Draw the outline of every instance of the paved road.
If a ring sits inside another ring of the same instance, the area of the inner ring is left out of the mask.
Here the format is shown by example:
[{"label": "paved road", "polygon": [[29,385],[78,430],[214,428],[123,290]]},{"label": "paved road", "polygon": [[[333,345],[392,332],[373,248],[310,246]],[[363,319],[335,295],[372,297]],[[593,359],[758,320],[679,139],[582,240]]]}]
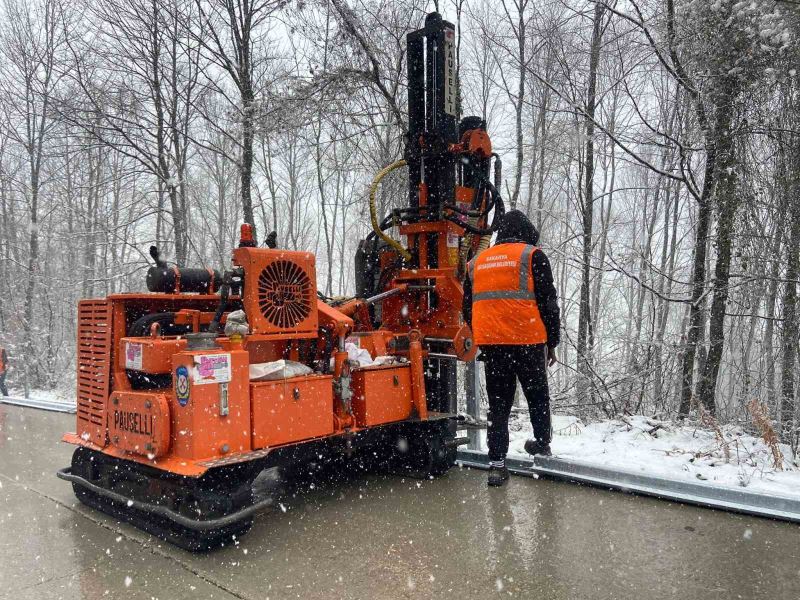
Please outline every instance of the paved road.
[{"label": "paved road", "polygon": [[483,473],[455,468],[441,480],[423,482],[371,476],[281,499],[282,505],[262,515],[240,545],[206,555],[188,554],[77,504],[68,485],[54,477],[54,470],[68,464],[72,448],[58,442],[61,432],[72,426],[73,416],[0,405],[0,599],[160,599],[205,598],[226,599],[341,598],[451,598],[634,599],[651,598],[710,599],[753,598],[790,599],[800,598],[800,530],[798,526],[580,487],[565,483],[516,478],[504,489],[487,490]]}]

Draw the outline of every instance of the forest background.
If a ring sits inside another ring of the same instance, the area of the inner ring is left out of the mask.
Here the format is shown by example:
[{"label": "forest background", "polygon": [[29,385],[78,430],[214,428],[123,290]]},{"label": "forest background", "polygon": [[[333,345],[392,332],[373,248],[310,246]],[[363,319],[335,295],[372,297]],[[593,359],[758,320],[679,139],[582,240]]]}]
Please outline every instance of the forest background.
[{"label": "forest background", "polygon": [[[259,240],[276,230],[280,247],[316,253],[320,291],[330,296],[354,293],[353,254],[368,230],[367,188],[375,172],[402,156],[407,119],[405,38],[435,7],[456,26],[461,115],[482,115],[504,164],[503,196],[508,207],[525,211],[542,233],[542,245],[553,265],[565,323],[558,368],[550,375],[554,408],[590,418],[640,413],[666,418],[691,415],[751,427],[753,413],[770,415],[783,439],[797,447],[798,275],[800,268],[800,45],[800,5],[795,0],[40,0],[2,0],[0,24],[0,342],[11,354],[10,383],[27,394],[33,389],[70,388],[74,383],[77,299],[143,289],[151,243],[179,265],[225,268],[242,221],[253,223]],[[404,174],[389,176],[378,199],[381,214],[405,202]]]}]

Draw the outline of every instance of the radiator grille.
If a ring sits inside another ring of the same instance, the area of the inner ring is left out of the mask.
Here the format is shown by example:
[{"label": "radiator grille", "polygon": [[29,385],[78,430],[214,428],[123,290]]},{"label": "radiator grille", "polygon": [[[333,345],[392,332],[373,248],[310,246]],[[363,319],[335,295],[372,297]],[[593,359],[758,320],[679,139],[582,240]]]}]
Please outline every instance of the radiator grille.
[{"label": "radiator grille", "polygon": [[79,302],[78,312],[77,421],[78,434],[85,440],[104,445],[106,436],[105,415],[106,402],[110,392],[112,329],[112,316],[111,303],[106,300],[84,300]]}]

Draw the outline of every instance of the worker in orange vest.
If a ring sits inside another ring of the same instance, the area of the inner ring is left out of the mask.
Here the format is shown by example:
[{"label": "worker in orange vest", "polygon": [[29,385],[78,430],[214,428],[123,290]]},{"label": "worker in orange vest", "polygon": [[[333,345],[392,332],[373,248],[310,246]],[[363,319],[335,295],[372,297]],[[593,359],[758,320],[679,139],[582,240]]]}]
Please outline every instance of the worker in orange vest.
[{"label": "worker in orange vest", "polygon": [[9,396],[8,391],[5,382],[8,366],[8,356],[6,350],[0,346],[0,393],[4,396]]},{"label": "worker in orange vest", "polygon": [[549,259],[537,246],[540,234],[524,213],[514,209],[504,216],[498,228],[495,244],[478,255],[469,265],[464,287],[464,319],[472,328],[475,343],[479,346],[484,367],[489,402],[487,442],[489,451],[490,469],[488,480],[489,486],[503,486],[509,477],[505,459],[509,446],[508,424],[518,379],[526,398],[535,439],[526,440],[525,449],[529,454],[550,455],[551,430],[550,403],[546,368],[556,363],[555,349],[560,339],[560,312]]}]

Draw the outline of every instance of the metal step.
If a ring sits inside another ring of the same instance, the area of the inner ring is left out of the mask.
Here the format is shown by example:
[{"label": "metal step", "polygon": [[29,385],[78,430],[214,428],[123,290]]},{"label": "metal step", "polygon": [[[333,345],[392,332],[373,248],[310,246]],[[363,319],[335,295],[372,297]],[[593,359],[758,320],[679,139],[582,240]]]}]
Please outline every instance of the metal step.
[{"label": "metal step", "polygon": [[[542,476],[624,492],[644,495],[672,501],[791,522],[800,523],[800,499],[772,495],[693,482],[671,479],[623,470],[612,469],[565,458],[538,456],[534,458],[506,458],[506,465],[513,474],[530,477]],[[483,452],[465,449],[458,451],[457,461],[465,466],[488,469],[488,455]]]},{"label": "metal step", "polygon": [[24,398],[8,396],[0,396],[0,402],[11,405],[20,406],[58,412],[74,414],[76,411],[76,405],[67,403],[46,400],[34,398]]}]

